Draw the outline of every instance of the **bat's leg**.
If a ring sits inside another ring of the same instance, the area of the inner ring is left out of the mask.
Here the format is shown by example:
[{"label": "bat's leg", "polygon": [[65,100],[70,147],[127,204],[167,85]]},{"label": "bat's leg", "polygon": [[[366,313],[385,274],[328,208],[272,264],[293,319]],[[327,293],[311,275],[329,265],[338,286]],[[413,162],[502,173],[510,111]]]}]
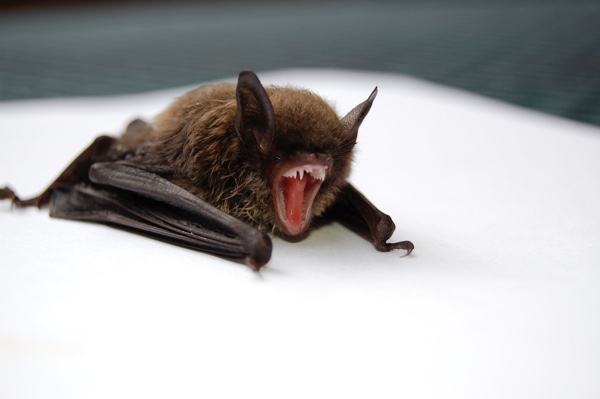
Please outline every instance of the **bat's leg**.
[{"label": "bat's leg", "polygon": [[[269,261],[273,244],[268,236],[243,222],[221,211],[192,194],[155,173],[155,167],[134,166],[121,162],[95,163],[90,169],[90,179],[94,186],[80,186],[66,192],[62,199],[58,195],[52,206],[51,215],[55,217],[100,221],[117,224],[153,235],[169,242],[245,263],[256,270]],[[81,196],[89,198],[81,200]]]},{"label": "bat's leg", "polygon": [[18,198],[13,190],[9,187],[2,187],[4,188],[0,188],[0,200],[4,200],[7,199],[13,201]]},{"label": "bat's leg", "polygon": [[370,241],[374,244],[375,248],[379,251],[385,252],[396,249],[401,249],[407,251],[407,256],[414,249],[414,245],[409,241],[405,241],[393,243],[386,242],[392,235],[395,229],[395,225],[390,216],[382,212],[377,208],[355,188],[349,183],[339,195],[338,200],[331,209],[331,216]]},{"label": "bat's leg", "polygon": [[12,200],[13,205],[19,208],[32,206],[41,207],[49,203],[52,190],[58,187],[70,186],[88,180],[88,171],[91,165],[97,162],[110,160],[110,151],[116,139],[109,136],[100,136],[73,161],[46,190],[39,195],[32,198],[23,200],[18,197],[13,190],[8,187],[0,189],[0,199],[8,199]]}]

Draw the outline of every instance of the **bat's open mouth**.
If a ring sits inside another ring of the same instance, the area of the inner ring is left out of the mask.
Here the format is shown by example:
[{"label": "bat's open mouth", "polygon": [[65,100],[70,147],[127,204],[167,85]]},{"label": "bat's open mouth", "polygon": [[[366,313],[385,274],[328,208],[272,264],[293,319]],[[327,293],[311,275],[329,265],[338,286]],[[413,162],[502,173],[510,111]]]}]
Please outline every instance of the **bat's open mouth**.
[{"label": "bat's open mouth", "polygon": [[275,183],[274,196],[276,213],[283,231],[287,234],[293,236],[300,234],[306,230],[310,223],[312,215],[311,211],[314,200],[320,187],[327,175],[328,171],[328,166],[318,163],[308,163],[285,168],[279,173]]}]

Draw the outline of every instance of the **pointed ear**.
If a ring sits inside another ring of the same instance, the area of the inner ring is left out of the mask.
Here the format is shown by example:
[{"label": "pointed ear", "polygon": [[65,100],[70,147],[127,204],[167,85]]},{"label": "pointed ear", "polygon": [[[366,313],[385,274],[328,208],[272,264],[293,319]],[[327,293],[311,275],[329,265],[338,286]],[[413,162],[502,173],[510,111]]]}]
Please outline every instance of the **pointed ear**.
[{"label": "pointed ear", "polygon": [[258,78],[253,72],[247,71],[242,71],[239,76],[236,93],[237,103],[237,109],[235,119],[235,126],[243,141],[250,148],[256,144],[263,157],[268,155],[274,137],[275,121],[274,113],[272,105],[264,88]]},{"label": "pointed ear", "polygon": [[341,123],[347,135],[347,139],[353,143],[356,141],[358,130],[362,122],[368,113],[376,96],[378,91],[377,86],[371,94],[367,100],[358,105],[353,109],[344,117],[341,119]]}]

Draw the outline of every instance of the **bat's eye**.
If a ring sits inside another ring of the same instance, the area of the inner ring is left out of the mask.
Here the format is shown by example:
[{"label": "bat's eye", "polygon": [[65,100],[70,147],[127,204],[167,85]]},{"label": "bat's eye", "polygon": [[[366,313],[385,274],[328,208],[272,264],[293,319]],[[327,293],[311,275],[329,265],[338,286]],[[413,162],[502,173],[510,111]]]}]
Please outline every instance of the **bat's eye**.
[{"label": "bat's eye", "polygon": [[281,161],[282,159],[282,157],[278,154],[277,153],[274,157],[274,163],[277,163]]}]

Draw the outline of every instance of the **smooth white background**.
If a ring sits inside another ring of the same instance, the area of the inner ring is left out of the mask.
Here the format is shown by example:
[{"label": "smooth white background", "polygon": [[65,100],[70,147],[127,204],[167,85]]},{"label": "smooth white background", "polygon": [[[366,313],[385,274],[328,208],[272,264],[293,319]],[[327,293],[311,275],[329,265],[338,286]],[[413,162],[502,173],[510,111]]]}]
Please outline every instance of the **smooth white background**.
[{"label": "smooth white background", "polygon": [[[290,84],[313,89],[334,103],[343,115],[379,85],[379,96],[360,130],[352,182],[397,222],[396,240],[411,239],[417,247],[411,256],[376,252],[370,244],[336,224],[314,231],[306,241],[292,244],[275,238],[272,261],[259,275],[243,266],[100,225],[50,219],[45,211],[12,209],[7,201],[0,203],[0,398],[193,397],[329,398],[333,397],[594,398],[600,396],[600,129],[522,109],[401,76],[337,71],[281,71],[259,74],[264,83]],[[149,119],[188,88],[123,97],[25,101],[0,104],[0,186],[9,183],[24,197],[38,193],[99,133],[120,133],[128,121],[139,116]]]}]

